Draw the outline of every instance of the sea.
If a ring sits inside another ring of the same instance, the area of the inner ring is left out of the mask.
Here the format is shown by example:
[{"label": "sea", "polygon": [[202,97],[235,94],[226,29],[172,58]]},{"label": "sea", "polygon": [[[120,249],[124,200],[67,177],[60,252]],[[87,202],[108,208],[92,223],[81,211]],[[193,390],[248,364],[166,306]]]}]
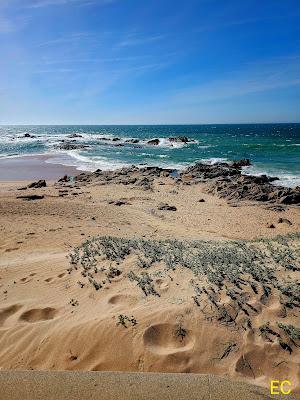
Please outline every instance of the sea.
[{"label": "sea", "polygon": [[[75,167],[80,170],[87,171],[92,171],[97,169],[110,170],[132,165],[143,166],[147,165],[172,168],[180,170],[196,162],[202,162],[211,164],[221,161],[228,161],[246,158],[251,159],[252,165],[244,168],[243,173],[255,175],[265,174],[279,177],[277,184],[292,187],[300,186],[300,124],[290,123],[288,124],[247,124],[203,125],[99,125],[36,126],[0,126],[0,158],[21,157],[31,155],[49,155],[48,163],[52,163]],[[65,150],[58,149],[63,140],[89,146],[83,149]],[[188,143],[172,142],[169,137],[185,136],[194,141]],[[147,143],[152,139],[159,139],[159,146],[154,146]],[[128,139],[137,139],[139,143],[129,143]],[[74,134],[82,136],[72,139],[67,137]],[[25,137],[26,133],[34,137]],[[120,140],[112,141],[113,137]]]}]

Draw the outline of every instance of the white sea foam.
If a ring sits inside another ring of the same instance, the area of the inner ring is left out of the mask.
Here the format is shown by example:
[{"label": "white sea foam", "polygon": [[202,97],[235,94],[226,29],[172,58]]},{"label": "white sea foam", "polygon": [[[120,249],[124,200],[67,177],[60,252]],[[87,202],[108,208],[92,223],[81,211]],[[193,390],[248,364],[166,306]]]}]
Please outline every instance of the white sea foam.
[{"label": "white sea foam", "polygon": [[196,140],[191,142],[186,143],[182,142],[170,141],[170,139],[168,138],[156,137],[156,138],[149,139],[151,138],[140,140],[139,144],[153,147],[153,145],[148,143],[151,140],[158,139],[159,141],[158,145],[154,147],[170,148],[179,149],[191,144],[197,144],[200,142]]},{"label": "white sea foam", "polygon": [[205,164],[212,165],[218,163],[228,162],[228,159],[227,158],[223,158],[214,157],[206,159],[202,159],[199,161]]},{"label": "white sea foam", "polygon": [[114,170],[126,166],[131,165],[120,161],[108,159],[107,157],[87,156],[80,154],[75,150],[71,151],[63,152],[57,152],[52,156],[45,162],[52,164],[59,164],[67,166],[74,166],[76,169],[84,171],[95,171],[96,169],[109,170]]},{"label": "white sea foam", "polygon": [[280,179],[273,182],[272,183],[273,185],[280,186],[293,187],[300,186],[300,179],[299,175],[288,174],[281,171],[271,170],[266,170],[254,165],[250,165],[252,166],[243,167],[241,172],[245,175],[249,175],[258,176],[264,175],[277,177]]}]

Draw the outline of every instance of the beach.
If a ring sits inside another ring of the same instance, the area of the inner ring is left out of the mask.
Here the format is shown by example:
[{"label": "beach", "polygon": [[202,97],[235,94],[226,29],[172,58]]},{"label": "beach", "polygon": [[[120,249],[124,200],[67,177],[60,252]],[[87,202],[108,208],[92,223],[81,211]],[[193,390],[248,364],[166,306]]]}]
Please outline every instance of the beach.
[{"label": "beach", "polygon": [[300,32],[299,27],[300,1],[229,0],[225,1],[15,0],[0,0],[0,154],[0,400],[300,400]]},{"label": "beach", "polygon": [[[299,242],[300,217],[298,204],[284,204],[297,199],[297,189],[273,189],[272,184],[255,178],[237,195],[230,192],[233,182],[251,178],[241,178],[239,166],[196,166],[178,175],[162,168],[131,168],[108,172],[71,172],[60,165],[61,179],[41,181],[29,188],[31,181],[2,181],[0,188],[0,227],[1,231],[0,256],[0,367],[4,370],[58,370],[145,372],[210,374],[256,385],[268,389],[272,378],[290,379],[294,396],[299,395],[299,352],[297,334],[286,327],[299,327],[299,312],[296,286],[289,286],[288,281],[297,282],[299,278],[299,260],[296,255]],[[277,201],[255,201],[259,189],[260,198],[277,196]],[[230,183],[224,188],[224,168],[230,175]],[[48,164],[50,177],[57,172],[57,167]],[[278,260],[278,254],[282,254],[283,261]]]}]

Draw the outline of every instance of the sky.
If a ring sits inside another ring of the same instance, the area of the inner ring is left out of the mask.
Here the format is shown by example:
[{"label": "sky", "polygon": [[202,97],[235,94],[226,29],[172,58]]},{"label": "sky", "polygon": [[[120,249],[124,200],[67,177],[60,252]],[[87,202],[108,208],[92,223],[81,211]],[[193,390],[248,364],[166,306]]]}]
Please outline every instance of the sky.
[{"label": "sky", "polygon": [[300,0],[82,0],[0,0],[0,124],[184,124],[274,122],[300,122]]}]

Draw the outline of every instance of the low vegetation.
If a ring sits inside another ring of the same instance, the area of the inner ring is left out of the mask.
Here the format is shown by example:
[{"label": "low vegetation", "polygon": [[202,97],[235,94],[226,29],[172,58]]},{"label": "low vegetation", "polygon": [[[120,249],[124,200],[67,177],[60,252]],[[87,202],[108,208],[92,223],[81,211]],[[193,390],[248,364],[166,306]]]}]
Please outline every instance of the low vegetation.
[{"label": "low vegetation", "polygon": [[[103,287],[112,284],[116,278],[127,279],[141,289],[145,296],[162,296],[156,282],[159,275],[173,283],[172,273],[177,269],[183,278],[189,275],[189,284],[194,293],[191,299],[207,319],[247,330],[253,330],[253,318],[259,313],[262,306],[267,304],[273,296],[279,298],[284,314],[300,309],[300,285],[299,274],[300,264],[299,233],[270,239],[262,239],[251,241],[195,241],[131,239],[105,236],[91,238],[71,252],[69,273],[80,273],[80,281],[76,280],[81,288],[91,286],[101,291]],[[300,334],[298,328],[278,322],[276,329],[267,324],[260,326],[256,331],[265,341],[278,340],[282,347],[289,351],[299,339]],[[121,325],[128,323],[128,319],[119,316]],[[185,331],[181,330],[178,335],[183,339]],[[129,265],[124,261],[130,258]],[[283,332],[286,339],[281,339]]]}]

